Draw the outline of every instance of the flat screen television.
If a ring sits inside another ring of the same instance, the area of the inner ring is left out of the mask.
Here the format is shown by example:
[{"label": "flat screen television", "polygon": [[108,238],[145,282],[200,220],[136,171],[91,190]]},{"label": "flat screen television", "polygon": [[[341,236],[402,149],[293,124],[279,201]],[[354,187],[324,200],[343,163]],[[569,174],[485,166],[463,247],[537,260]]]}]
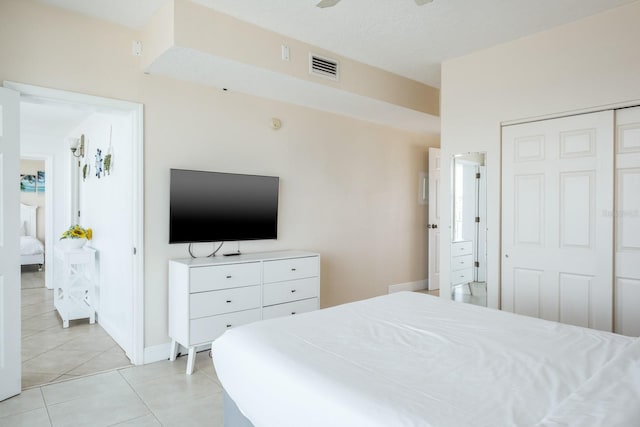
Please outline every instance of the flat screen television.
[{"label": "flat screen television", "polygon": [[169,243],[184,243],[276,239],[277,233],[279,178],[275,177],[177,169],[170,169],[170,224]]}]

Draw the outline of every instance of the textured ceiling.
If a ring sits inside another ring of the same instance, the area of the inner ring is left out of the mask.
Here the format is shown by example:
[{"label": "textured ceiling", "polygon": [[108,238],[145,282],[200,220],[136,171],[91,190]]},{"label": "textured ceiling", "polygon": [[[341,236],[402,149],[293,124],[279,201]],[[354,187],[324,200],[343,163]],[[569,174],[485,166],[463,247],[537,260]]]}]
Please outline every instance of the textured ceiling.
[{"label": "textured ceiling", "polygon": [[[445,60],[538,32],[637,0],[436,0],[423,6],[417,6],[413,0],[343,0],[334,7],[322,9],[314,7],[318,0],[192,0],[243,20],[336,53],[436,87],[440,87],[440,65]],[[44,3],[55,5],[135,28],[141,27],[166,0],[38,0]]]},{"label": "textured ceiling", "polygon": [[440,64],[445,60],[541,31],[634,1],[630,0],[439,0],[418,7],[413,0],[343,0],[334,7],[322,9],[315,7],[317,0],[192,0],[221,12],[354,59],[436,87],[440,87]]}]

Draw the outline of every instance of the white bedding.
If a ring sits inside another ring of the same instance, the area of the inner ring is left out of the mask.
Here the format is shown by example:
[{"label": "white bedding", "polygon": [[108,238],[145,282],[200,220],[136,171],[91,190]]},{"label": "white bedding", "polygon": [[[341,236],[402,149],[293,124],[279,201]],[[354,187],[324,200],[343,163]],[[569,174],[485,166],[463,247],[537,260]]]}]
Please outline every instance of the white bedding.
[{"label": "white bedding", "polygon": [[640,339],[637,339],[578,389],[570,395],[540,422],[540,426],[551,427],[567,426],[576,427],[624,427],[640,425]]},{"label": "white bedding", "polygon": [[[264,321],[229,330],[213,343],[214,364],[222,385],[241,411],[256,427],[397,426],[533,426],[561,407],[560,403],[579,389],[606,364],[633,342],[631,338],[448,301],[422,294],[403,292],[295,316]],[[615,396],[622,402],[637,406],[637,399]],[[571,407],[557,416],[571,416]]]},{"label": "white bedding", "polygon": [[32,255],[44,253],[44,247],[41,241],[34,237],[30,236],[20,236],[20,255]]}]

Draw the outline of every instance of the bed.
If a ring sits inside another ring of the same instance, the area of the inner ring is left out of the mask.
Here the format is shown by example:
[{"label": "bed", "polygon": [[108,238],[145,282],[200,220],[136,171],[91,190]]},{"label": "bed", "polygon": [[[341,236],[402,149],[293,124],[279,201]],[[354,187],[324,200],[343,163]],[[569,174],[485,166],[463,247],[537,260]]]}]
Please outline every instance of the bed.
[{"label": "bed", "polygon": [[228,330],[212,344],[213,363],[225,393],[225,426],[285,427],[356,426],[379,427],[404,426],[618,426],[637,425],[640,418],[640,340],[629,337],[527,317],[411,292],[402,292],[290,317],[267,320]]},{"label": "bed", "polygon": [[37,227],[36,214],[37,206],[30,206],[21,203],[20,212],[21,223],[19,232],[20,236],[20,255],[21,265],[37,265],[40,271],[44,263],[44,244],[36,238]]}]

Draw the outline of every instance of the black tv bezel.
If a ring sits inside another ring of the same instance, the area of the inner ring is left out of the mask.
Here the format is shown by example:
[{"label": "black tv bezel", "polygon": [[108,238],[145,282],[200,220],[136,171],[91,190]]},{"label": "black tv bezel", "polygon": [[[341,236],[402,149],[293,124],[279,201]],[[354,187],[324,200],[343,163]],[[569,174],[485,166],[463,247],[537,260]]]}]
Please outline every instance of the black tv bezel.
[{"label": "black tv bezel", "polygon": [[[273,240],[277,240],[279,230],[280,192],[280,176],[264,175],[241,173],[223,172],[192,169],[170,168],[170,183],[169,187],[170,191],[169,198],[169,244],[180,244],[203,243],[228,242],[239,241]],[[275,219],[275,237],[262,237],[235,239],[231,239],[213,240],[209,239],[195,240],[172,240],[172,211],[171,179],[173,171],[177,171],[201,173],[234,176],[246,176],[260,178],[269,178],[276,179],[278,184],[276,188],[276,195],[277,201]]]}]

